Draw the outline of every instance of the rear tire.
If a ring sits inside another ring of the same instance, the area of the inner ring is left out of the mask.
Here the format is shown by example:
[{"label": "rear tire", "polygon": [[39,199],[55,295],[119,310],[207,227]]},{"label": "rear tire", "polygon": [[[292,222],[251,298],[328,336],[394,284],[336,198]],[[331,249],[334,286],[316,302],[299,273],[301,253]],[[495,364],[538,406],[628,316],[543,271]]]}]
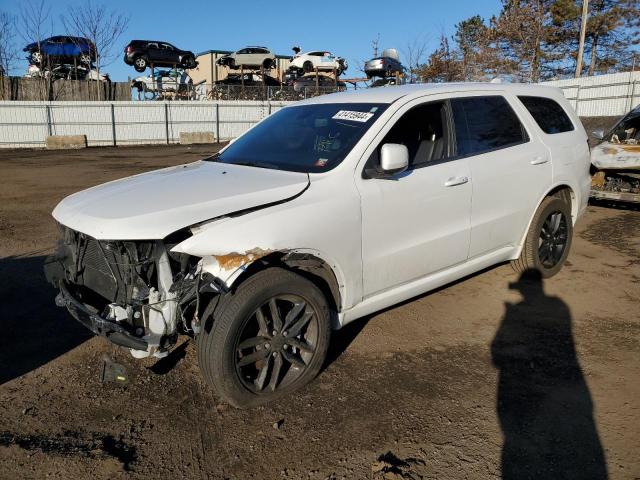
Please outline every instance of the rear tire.
[{"label": "rear tire", "polygon": [[36,51],[31,54],[31,62],[36,65],[41,65],[41,64],[43,61],[43,55],[40,51]]},{"label": "rear tire", "polygon": [[141,72],[140,73],[145,71],[148,65],[148,62],[146,58],[142,56],[141,56],[134,58],[134,68],[137,72]]},{"label": "rear tire", "polygon": [[534,215],[519,258],[512,261],[512,266],[515,271],[521,273],[531,270],[537,270],[543,278],[552,277],[560,271],[569,253],[573,234],[573,228],[570,205],[567,200],[567,194],[562,197],[550,196],[545,198]]},{"label": "rear tire", "polygon": [[329,306],[325,297],[318,287],[304,277],[280,268],[270,268],[256,274],[248,279],[234,292],[223,298],[220,305],[215,297],[203,315],[203,329],[197,339],[199,365],[205,379],[224,400],[239,408],[252,407],[273,401],[306,385],[318,374],[324,362],[329,343],[331,330]]}]

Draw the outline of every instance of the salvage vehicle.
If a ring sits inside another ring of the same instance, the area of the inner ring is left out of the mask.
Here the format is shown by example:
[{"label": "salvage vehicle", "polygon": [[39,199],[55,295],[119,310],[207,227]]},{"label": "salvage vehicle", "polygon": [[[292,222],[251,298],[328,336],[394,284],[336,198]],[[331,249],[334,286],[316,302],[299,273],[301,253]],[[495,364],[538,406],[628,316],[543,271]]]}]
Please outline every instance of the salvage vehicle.
[{"label": "salvage vehicle", "polygon": [[111,81],[108,73],[98,72],[94,66],[90,65],[85,66],[79,65],[57,64],[50,68],[42,69],[36,65],[30,64],[23,78],[51,78],[55,80],[59,79],[80,80],[88,80],[108,82]]},{"label": "salvage vehicle", "polygon": [[50,37],[41,41],[28,44],[23,50],[29,53],[28,59],[30,64],[41,66],[45,65],[68,64],[81,63],[79,64],[89,65],[96,60],[96,46],[87,38],[62,35]]},{"label": "salvage vehicle", "polygon": [[370,80],[373,77],[380,77],[385,78],[392,77],[396,75],[402,75],[405,69],[400,62],[398,52],[394,49],[385,49],[380,57],[373,58],[365,63],[364,69],[365,73]]},{"label": "salvage vehicle", "polygon": [[246,86],[281,86],[282,84],[279,80],[267,74],[263,75],[256,73],[246,73],[242,74],[232,74],[214,83],[217,85],[230,85],[239,86],[244,84]]},{"label": "salvage vehicle", "polygon": [[325,51],[313,51],[302,54],[297,53],[293,56],[288,70],[299,72],[299,74],[310,73],[316,70],[321,71],[336,71],[337,75],[341,75],[348,67],[347,61],[343,58],[334,56],[331,52]]},{"label": "salvage vehicle", "polygon": [[316,88],[316,86],[326,91],[332,88],[336,91],[342,91],[346,89],[346,83],[326,75],[316,75],[312,74],[310,75],[305,75],[294,80],[293,79],[292,86],[294,87],[294,91],[299,92],[303,91],[306,89],[312,90]]},{"label": "salvage vehicle", "polygon": [[[331,332],[357,319],[510,259],[517,271],[538,270],[544,278],[557,274],[566,260],[571,245],[574,223],[586,207],[590,185],[588,136],[560,90],[549,86],[478,84],[412,85],[336,93],[291,104],[266,117],[216,154],[199,161],[106,183],[66,197],[52,212],[62,235],[58,251],[46,260],[46,276],[60,291],[55,301],[96,334],[130,349],[134,357],[165,356],[181,333],[195,336],[201,373],[221,397],[239,408],[262,404],[302,387],[318,374],[325,360]],[[535,110],[525,106],[533,101],[539,103]]]},{"label": "salvage vehicle", "polygon": [[193,52],[180,49],[167,42],[142,40],[133,40],[125,47],[124,54],[124,62],[128,65],[134,66],[134,69],[138,72],[144,72],[146,68],[152,65],[155,67],[180,67],[186,69],[192,69],[197,67],[198,63]]},{"label": "salvage vehicle", "polygon": [[189,93],[192,89],[193,81],[187,73],[181,70],[158,70],[154,72],[154,76],[141,76],[134,79],[131,84],[132,88],[136,89],[139,93],[152,93],[150,97],[145,94],[145,98],[150,99],[156,98],[157,94],[169,92]]},{"label": "salvage vehicle", "polygon": [[591,154],[591,161],[594,172],[591,192],[591,196],[596,199],[640,203],[640,106],[638,106],[621,119],[605,136],[604,130],[593,131],[593,136],[602,142],[593,148]]},{"label": "salvage vehicle", "polygon": [[265,47],[251,46],[239,50],[233,53],[224,56],[217,60],[217,64],[233,69],[245,68],[252,69],[260,69],[258,68],[270,69],[275,66],[275,55]]}]

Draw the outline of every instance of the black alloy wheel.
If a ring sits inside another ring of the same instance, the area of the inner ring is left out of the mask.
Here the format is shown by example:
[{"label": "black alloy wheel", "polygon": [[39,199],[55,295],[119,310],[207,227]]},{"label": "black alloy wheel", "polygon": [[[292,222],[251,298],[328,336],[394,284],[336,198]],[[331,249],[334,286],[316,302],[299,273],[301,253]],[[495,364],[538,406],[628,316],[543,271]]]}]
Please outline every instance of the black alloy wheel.
[{"label": "black alloy wheel", "polygon": [[236,345],[236,367],[238,376],[246,387],[257,394],[264,390],[273,391],[280,387],[285,388],[302,375],[308,366],[317,349],[318,327],[318,317],[313,307],[298,295],[278,295],[270,299],[253,312],[247,320]]},{"label": "black alloy wheel", "polygon": [[557,210],[549,214],[543,224],[540,233],[538,252],[538,256],[541,263],[545,268],[552,268],[556,266],[562,258],[566,249],[568,237],[567,220],[563,212]]}]

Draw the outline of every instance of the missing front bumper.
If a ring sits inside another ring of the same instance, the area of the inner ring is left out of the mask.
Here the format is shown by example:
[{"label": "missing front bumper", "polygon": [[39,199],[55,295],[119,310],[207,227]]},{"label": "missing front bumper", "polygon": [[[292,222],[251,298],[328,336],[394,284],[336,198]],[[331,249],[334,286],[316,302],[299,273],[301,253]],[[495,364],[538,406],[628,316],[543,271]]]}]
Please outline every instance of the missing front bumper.
[{"label": "missing front bumper", "polygon": [[147,351],[149,346],[145,340],[134,335],[121,325],[114,321],[102,317],[96,313],[94,309],[74,297],[65,283],[66,282],[62,281],[58,283],[60,291],[55,300],[56,304],[61,307],[66,307],[70,314],[78,321],[96,335],[104,337],[114,344],[135,350]]}]

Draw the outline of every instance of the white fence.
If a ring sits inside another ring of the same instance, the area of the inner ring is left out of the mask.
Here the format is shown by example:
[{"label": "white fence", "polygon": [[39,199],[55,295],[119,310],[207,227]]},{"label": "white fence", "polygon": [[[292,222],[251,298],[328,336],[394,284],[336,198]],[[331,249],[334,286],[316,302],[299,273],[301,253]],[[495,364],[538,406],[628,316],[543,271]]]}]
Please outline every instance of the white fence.
[{"label": "white fence", "polygon": [[[44,147],[46,135],[86,134],[90,146],[177,143],[181,132],[212,132],[217,140],[227,140],[236,137],[270,113],[290,103],[285,101],[219,101],[91,102],[72,101],[64,102],[12,101],[0,101],[0,147]],[[640,103],[640,72],[625,72],[600,76],[543,82],[561,88],[580,116],[621,116]]]},{"label": "white fence", "polygon": [[257,101],[224,101],[118,102],[73,102],[1,101],[0,106],[0,148],[44,147],[46,135],[86,135],[89,146],[177,143],[181,132],[213,132],[217,140],[226,140],[236,137],[270,113],[281,108],[291,102]]},{"label": "white fence", "polygon": [[543,85],[555,86],[561,88],[565,96],[571,103],[579,116],[620,116],[625,114],[634,107],[640,105],[640,71],[635,72],[626,72],[588,77],[542,82]]}]

